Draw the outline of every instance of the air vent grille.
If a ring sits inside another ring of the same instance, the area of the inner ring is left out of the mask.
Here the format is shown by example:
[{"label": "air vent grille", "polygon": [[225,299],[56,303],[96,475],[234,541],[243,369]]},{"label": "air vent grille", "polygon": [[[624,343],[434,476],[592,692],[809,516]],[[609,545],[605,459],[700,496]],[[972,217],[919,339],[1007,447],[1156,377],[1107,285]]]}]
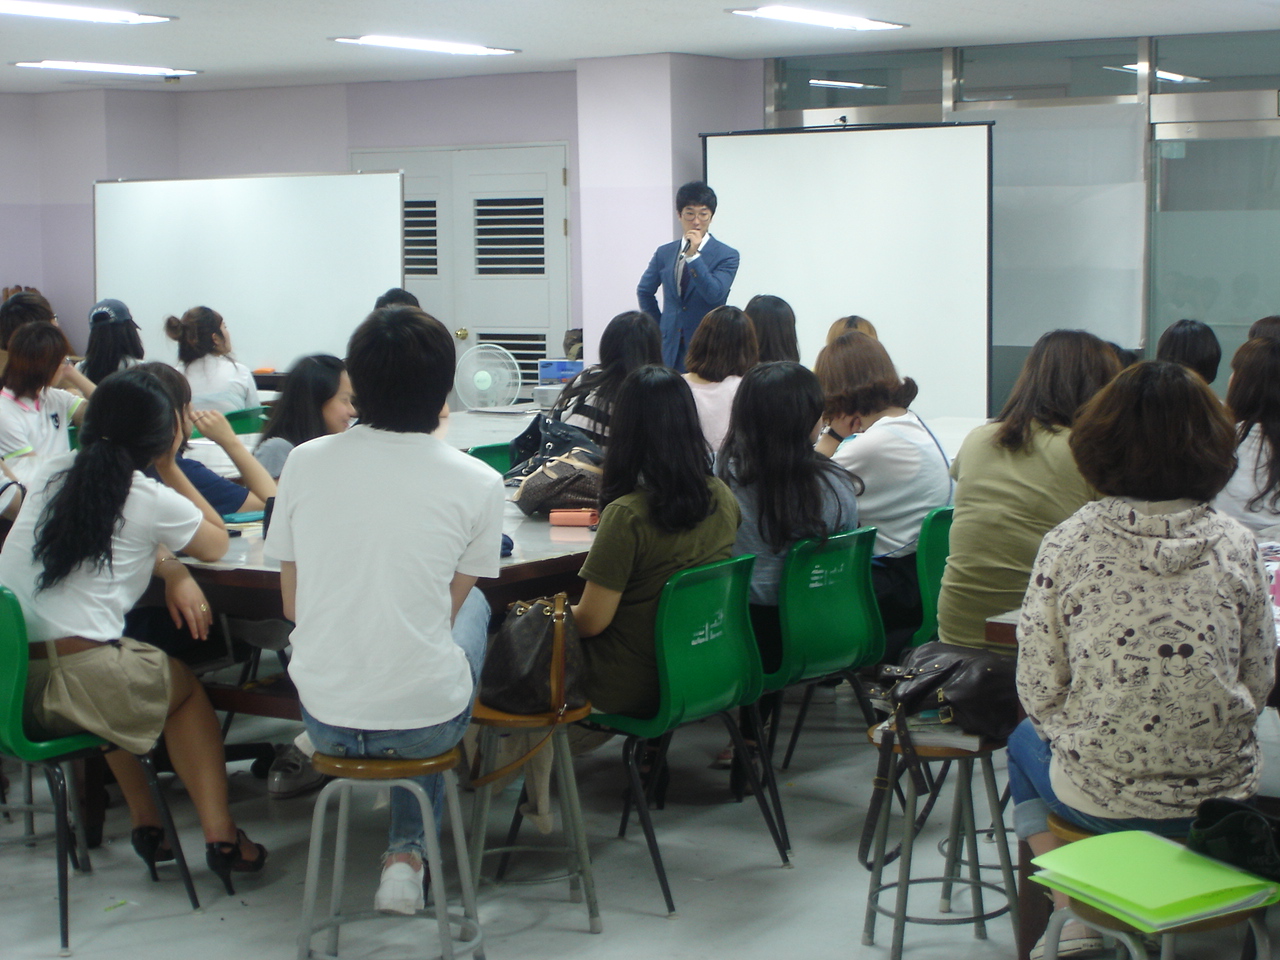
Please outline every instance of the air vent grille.
[{"label": "air vent grille", "polygon": [[493,198],[475,200],[475,230],[476,270],[478,275],[545,275],[545,203],[543,198]]},{"label": "air vent grille", "polygon": [[406,200],[404,206],[404,273],[411,276],[436,276],[438,272],[438,235],[437,204],[436,200]]},{"label": "air vent grille", "polygon": [[539,383],[539,361],[547,358],[546,335],[542,333],[478,333],[478,342],[496,344],[510,351],[516,359],[521,371],[522,384],[521,397],[531,396],[532,387]]}]

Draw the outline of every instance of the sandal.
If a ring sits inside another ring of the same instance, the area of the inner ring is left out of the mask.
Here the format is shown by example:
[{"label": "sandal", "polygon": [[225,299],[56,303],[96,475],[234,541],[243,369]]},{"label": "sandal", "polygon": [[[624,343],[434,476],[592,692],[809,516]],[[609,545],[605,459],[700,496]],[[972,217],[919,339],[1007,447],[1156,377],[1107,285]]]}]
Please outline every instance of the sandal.
[{"label": "sandal", "polygon": [[720,751],[709,765],[709,769],[724,770],[732,769],[734,757],[734,748],[731,742],[730,744]]}]

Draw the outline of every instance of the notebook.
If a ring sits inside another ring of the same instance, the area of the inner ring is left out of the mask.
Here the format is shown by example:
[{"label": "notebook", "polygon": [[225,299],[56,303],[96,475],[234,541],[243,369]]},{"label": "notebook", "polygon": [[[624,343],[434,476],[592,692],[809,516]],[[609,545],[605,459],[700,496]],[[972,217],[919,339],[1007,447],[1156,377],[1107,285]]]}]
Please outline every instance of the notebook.
[{"label": "notebook", "polygon": [[1127,922],[1142,932],[1155,933],[1192,922],[1280,901],[1280,886],[1189,850],[1176,842],[1145,831],[1123,831],[1083,839],[1032,859],[1042,869],[1031,878]]}]

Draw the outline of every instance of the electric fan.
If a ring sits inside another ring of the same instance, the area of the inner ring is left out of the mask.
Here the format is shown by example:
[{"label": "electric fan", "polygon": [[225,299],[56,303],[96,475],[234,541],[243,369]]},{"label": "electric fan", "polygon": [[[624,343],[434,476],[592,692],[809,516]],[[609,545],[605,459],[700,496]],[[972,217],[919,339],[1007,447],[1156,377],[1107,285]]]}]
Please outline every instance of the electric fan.
[{"label": "electric fan", "polygon": [[521,373],[515,357],[503,347],[493,344],[480,344],[465,352],[456,364],[455,391],[466,409],[495,411],[510,407],[518,396],[521,386]]}]

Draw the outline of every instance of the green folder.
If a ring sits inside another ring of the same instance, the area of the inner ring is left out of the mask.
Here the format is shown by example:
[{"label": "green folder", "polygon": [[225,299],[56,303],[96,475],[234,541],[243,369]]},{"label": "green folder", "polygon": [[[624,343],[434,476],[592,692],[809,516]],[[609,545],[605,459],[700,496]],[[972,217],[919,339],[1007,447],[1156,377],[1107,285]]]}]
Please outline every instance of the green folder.
[{"label": "green folder", "polygon": [[1122,920],[1146,933],[1156,933],[1181,925],[1242,910],[1257,908],[1280,901],[1280,886],[1193,851],[1172,840],[1144,831],[1126,831],[1100,835],[1075,842],[1033,859],[1032,863],[1042,869],[1031,878]]}]

